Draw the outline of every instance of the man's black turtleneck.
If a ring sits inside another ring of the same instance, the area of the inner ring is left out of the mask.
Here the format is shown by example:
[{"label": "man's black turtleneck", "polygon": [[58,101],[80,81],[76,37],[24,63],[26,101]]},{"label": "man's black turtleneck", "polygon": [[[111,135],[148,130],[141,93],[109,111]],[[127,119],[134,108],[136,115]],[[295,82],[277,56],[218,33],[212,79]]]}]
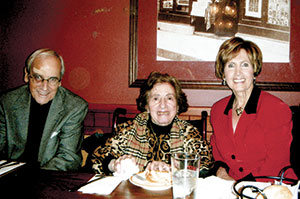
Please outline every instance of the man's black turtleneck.
[{"label": "man's black turtleneck", "polygon": [[27,139],[25,147],[25,150],[21,158],[21,161],[25,161],[29,164],[37,165],[38,158],[39,148],[45,125],[48,114],[52,101],[52,100],[47,103],[48,104],[41,105],[37,103],[33,97],[31,97],[31,103],[29,116],[28,133]]}]

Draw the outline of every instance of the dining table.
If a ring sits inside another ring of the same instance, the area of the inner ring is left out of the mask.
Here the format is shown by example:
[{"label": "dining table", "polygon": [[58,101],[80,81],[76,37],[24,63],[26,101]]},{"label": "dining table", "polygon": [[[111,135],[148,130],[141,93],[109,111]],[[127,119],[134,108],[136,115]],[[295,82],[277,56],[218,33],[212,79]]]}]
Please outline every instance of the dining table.
[{"label": "dining table", "polygon": [[[123,180],[110,194],[106,195],[93,194],[84,193],[78,190],[70,191],[70,190],[76,187],[77,188],[87,182],[96,175],[92,172],[84,170],[76,171],[61,171],[45,170],[28,168],[24,166],[4,175],[0,176],[0,198],[28,198],[32,199],[39,198],[53,199],[68,198],[80,199],[84,198],[89,199],[97,198],[101,199],[110,198],[124,198],[133,199],[140,198],[144,199],[151,198],[168,199],[172,198],[172,188],[169,188],[161,190],[151,190],[140,187],[133,184],[128,180]],[[203,185],[213,184],[218,192],[222,190],[219,185],[220,179],[217,181],[205,181]],[[99,189],[106,189],[104,187],[99,186]],[[210,194],[215,191],[210,190]],[[200,195],[205,193],[201,191]],[[202,188],[202,191],[206,188]],[[229,191],[232,188],[228,188]],[[216,177],[212,179],[216,179]],[[299,199],[299,192],[298,197]]]},{"label": "dining table", "polygon": [[111,194],[107,195],[87,194],[77,191],[70,192],[69,190],[90,180],[95,174],[91,172],[81,171],[61,171],[39,170],[34,170],[24,168],[0,178],[0,185],[1,195],[10,198],[53,198],[57,199],[62,198],[110,198],[128,198],[132,199],[139,198],[159,198],[161,199],[172,198],[172,187],[164,190],[148,190],[134,185],[129,180],[125,180],[120,183]]}]

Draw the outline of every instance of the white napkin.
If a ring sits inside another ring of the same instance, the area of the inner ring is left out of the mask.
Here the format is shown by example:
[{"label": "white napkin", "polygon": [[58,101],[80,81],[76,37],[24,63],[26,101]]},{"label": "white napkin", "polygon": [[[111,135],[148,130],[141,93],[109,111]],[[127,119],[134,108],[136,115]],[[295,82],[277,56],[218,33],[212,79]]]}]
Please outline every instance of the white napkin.
[{"label": "white napkin", "polygon": [[[253,186],[257,187],[262,190],[271,185],[271,183],[269,182],[258,182],[248,181],[244,181],[240,183],[239,183],[237,188],[235,189],[239,190],[240,187],[247,185],[255,185]],[[293,195],[292,199],[298,199],[298,189],[300,181],[298,181],[297,185],[293,186],[282,183],[282,186],[287,186]],[[249,189],[246,189],[244,192],[244,194],[250,197],[251,197],[255,198],[257,195],[257,193],[251,193],[253,192]],[[280,184],[276,180],[274,184]]]},{"label": "white napkin", "polygon": [[[109,176],[91,183],[79,189],[78,191],[89,194],[108,195],[124,180],[128,179],[133,175],[139,172],[139,170],[138,166],[132,163],[133,162],[129,160],[125,160],[122,164],[122,168],[123,168],[120,172],[112,174],[115,176]],[[96,178],[98,178],[94,176],[90,181]]]},{"label": "white napkin", "polygon": [[297,185],[291,187],[290,190],[292,191],[293,195],[293,199],[298,199],[298,195],[300,183],[300,181],[298,181]]},{"label": "white napkin", "polygon": [[232,186],[234,182],[235,181],[230,181],[224,180],[215,176],[209,176],[211,177],[203,178],[198,178],[197,183],[195,191],[195,199],[209,198],[210,199],[235,199],[236,197],[234,193],[232,191]]},{"label": "white napkin", "polygon": [[[83,193],[89,194],[108,195],[123,181],[123,179],[119,177],[113,176],[107,176],[109,177],[104,177],[104,178],[91,183],[77,190]],[[98,177],[94,177],[89,180],[92,180]]]},{"label": "white napkin", "polygon": [[[219,178],[215,176],[211,176],[204,179],[200,177],[197,181],[197,183],[195,191],[195,199],[209,198],[212,199],[236,199],[237,197],[233,190],[233,185],[235,181],[229,181]],[[263,189],[272,184],[268,182],[265,182],[241,181],[236,188],[238,191],[242,186],[247,185],[253,185],[261,189]],[[283,186],[287,186],[293,194],[293,199],[298,199],[298,189],[300,182],[298,180],[298,184],[294,186],[287,185],[283,184]],[[258,193],[252,193],[251,189],[246,189],[244,192],[245,195],[255,198],[257,194]]]},{"label": "white napkin", "polygon": [[113,175],[121,178],[124,180],[127,180],[128,179],[133,175],[139,172],[139,170],[138,166],[134,164],[131,160],[127,159],[125,160],[123,160],[122,165],[122,169],[118,172],[113,173]]}]

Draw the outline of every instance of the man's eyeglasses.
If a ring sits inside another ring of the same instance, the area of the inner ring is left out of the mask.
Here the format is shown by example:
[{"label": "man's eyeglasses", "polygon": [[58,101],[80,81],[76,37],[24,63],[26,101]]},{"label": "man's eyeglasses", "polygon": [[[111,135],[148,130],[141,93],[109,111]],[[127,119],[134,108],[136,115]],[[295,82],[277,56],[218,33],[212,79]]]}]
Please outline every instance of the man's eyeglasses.
[{"label": "man's eyeglasses", "polygon": [[37,74],[31,74],[27,76],[32,79],[34,83],[39,84],[41,84],[45,80],[47,81],[49,85],[54,86],[56,86],[61,80],[56,77],[51,77],[47,79],[45,79],[41,76]]}]

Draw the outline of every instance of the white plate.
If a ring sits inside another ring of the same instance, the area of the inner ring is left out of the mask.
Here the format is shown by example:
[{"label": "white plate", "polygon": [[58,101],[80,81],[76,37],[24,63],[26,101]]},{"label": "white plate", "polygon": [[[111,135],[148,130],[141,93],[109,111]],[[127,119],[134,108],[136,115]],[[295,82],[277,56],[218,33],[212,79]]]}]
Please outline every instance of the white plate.
[{"label": "white plate", "polygon": [[158,183],[154,183],[147,180],[146,181],[145,172],[140,172],[130,177],[129,180],[131,183],[135,185],[143,188],[149,190],[156,190],[154,191],[165,190],[171,188],[171,183],[170,185],[166,185]]}]

